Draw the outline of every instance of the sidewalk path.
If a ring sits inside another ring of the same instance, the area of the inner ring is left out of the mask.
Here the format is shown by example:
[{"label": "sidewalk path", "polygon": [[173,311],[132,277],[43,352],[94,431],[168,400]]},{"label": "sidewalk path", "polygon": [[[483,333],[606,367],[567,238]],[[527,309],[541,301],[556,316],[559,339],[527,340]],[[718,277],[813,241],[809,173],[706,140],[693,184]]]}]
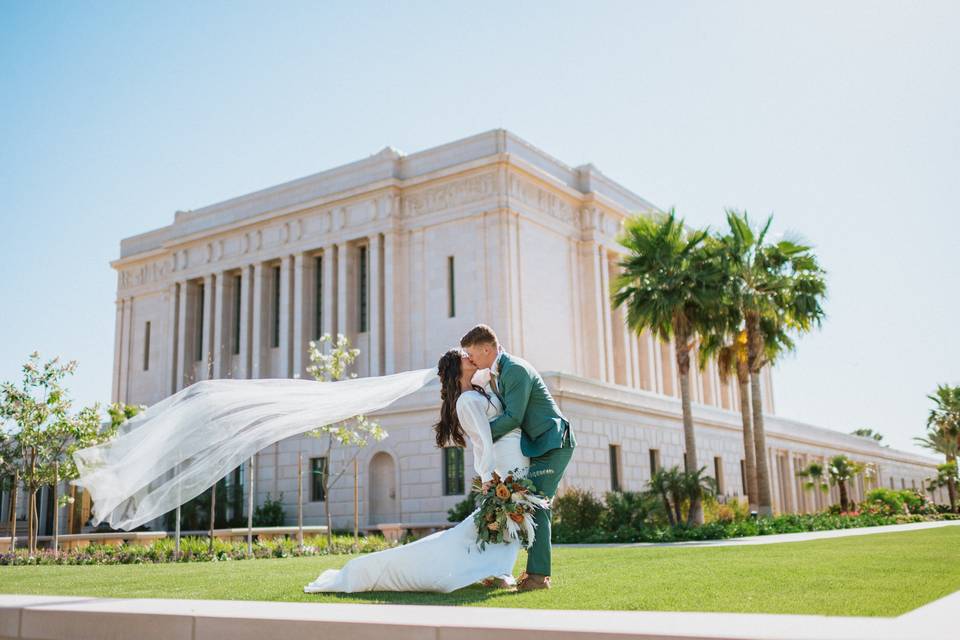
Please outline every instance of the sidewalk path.
[{"label": "sidewalk path", "polygon": [[952,520],[890,525],[821,531],[754,536],[716,540],[652,543],[605,543],[583,544],[554,544],[553,547],[566,548],[621,548],[644,547],[710,547],[756,545],[795,542],[874,534],[902,532],[953,526],[960,526],[960,520]]}]

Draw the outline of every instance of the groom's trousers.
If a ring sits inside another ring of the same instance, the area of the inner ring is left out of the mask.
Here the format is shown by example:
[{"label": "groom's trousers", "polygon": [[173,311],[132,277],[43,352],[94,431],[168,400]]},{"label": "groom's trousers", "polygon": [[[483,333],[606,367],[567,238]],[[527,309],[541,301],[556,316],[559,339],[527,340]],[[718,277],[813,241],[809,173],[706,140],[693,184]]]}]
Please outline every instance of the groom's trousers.
[{"label": "groom's trousers", "polygon": [[[574,446],[570,439],[569,427],[564,434],[561,447],[548,451],[543,455],[532,458],[527,476],[533,483],[539,493],[552,499],[556,493],[561,478],[573,454]],[[527,574],[551,575],[551,520],[552,514],[550,509],[538,509],[535,513],[535,522],[536,526],[534,542],[528,550],[526,570]]]}]

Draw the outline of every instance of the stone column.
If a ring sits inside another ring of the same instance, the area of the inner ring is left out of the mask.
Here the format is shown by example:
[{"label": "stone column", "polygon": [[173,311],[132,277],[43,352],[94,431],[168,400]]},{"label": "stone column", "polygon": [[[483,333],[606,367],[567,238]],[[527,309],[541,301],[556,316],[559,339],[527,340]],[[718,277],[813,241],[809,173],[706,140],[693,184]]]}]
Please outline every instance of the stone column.
[{"label": "stone column", "polygon": [[122,316],[121,321],[122,325],[120,345],[121,349],[120,362],[120,374],[118,384],[118,397],[120,402],[126,402],[127,398],[127,390],[129,377],[130,361],[130,347],[131,341],[130,334],[131,330],[132,302],[132,297],[127,297],[122,299]]},{"label": "stone column", "polygon": [[279,325],[278,337],[279,347],[279,374],[275,377],[290,378],[291,354],[292,347],[290,326],[291,322],[291,290],[292,256],[282,256],[280,263],[280,281],[278,321]]},{"label": "stone column", "polygon": [[226,281],[223,270],[216,272],[215,276],[213,335],[211,342],[213,351],[213,368],[212,377],[218,379],[224,377],[224,360],[229,352],[229,342],[224,334],[225,294]]},{"label": "stone column", "polygon": [[597,244],[592,244],[590,248],[592,253],[591,260],[594,272],[593,276],[595,316],[595,323],[596,331],[595,335],[598,364],[598,377],[603,383],[609,380],[607,372],[606,341],[604,333],[604,316],[605,300],[603,294],[603,284],[601,254],[601,247]]},{"label": "stone column", "polygon": [[[116,298],[115,303],[116,312],[115,325],[114,356],[112,379],[111,402],[119,402],[120,397],[119,392],[119,386],[122,356],[122,339],[124,307],[124,298]],[[4,517],[1,513],[0,517]]]},{"label": "stone column", "polygon": [[305,336],[307,326],[305,310],[307,306],[308,297],[305,287],[307,271],[305,265],[305,255],[301,252],[294,255],[293,272],[293,282],[292,361],[293,377],[303,377],[305,370],[306,343]]},{"label": "stone column", "polygon": [[202,303],[203,307],[203,322],[201,328],[201,350],[202,360],[201,373],[199,377],[202,380],[210,378],[210,370],[213,345],[212,333],[214,324],[213,319],[214,312],[213,307],[213,279],[212,274],[208,274],[203,277],[204,291]]},{"label": "stone column", "polygon": [[382,337],[381,282],[381,240],[379,232],[368,237],[368,272],[369,280],[368,293],[369,299],[368,308],[369,320],[368,324],[369,338],[369,376],[381,376],[381,351]]},{"label": "stone column", "polygon": [[175,391],[183,388],[186,378],[188,353],[187,348],[187,318],[188,296],[189,283],[185,280],[179,283],[178,337],[177,340],[177,362],[175,386]]},{"label": "stone column", "polygon": [[335,338],[335,275],[335,269],[337,250],[335,245],[331,244],[324,248],[323,253],[323,271],[322,275],[323,281],[322,287],[323,291],[323,325],[321,332]]},{"label": "stone column", "polygon": [[250,358],[251,308],[251,274],[249,265],[242,265],[240,275],[240,287],[237,293],[240,297],[239,340],[239,358],[238,377],[242,379],[250,378],[251,368]]},{"label": "stone column", "polygon": [[167,384],[167,395],[172,394],[177,391],[178,345],[179,328],[178,323],[178,311],[179,299],[177,282],[169,286],[167,298],[168,303],[167,326],[167,334],[168,339],[166,376]]},{"label": "stone column", "polygon": [[797,482],[794,457],[791,451],[787,451],[788,461],[788,474],[790,479],[788,484],[789,488],[789,499],[791,503],[791,511],[798,513],[801,511],[798,499]]},{"label": "stone column", "polygon": [[599,299],[602,306],[604,341],[604,358],[606,365],[606,382],[613,383],[615,379],[613,345],[612,316],[609,295],[610,288],[608,256],[605,247],[599,246],[598,265],[600,269],[601,288]]},{"label": "stone column", "polygon": [[647,340],[650,360],[651,382],[650,390],[656,393],[663,393],[664,388],[663,377],[663,368],[661,347],[659,339],[652,332],[648,330],[647,335]]},{"label": "stone column", "polygon": [[265,270],[262,262],[256,262],[253,268],[253,288],[252,314],[251,359],[251,378],[256,379],[261,377],[265,371],[263,359],[264,323],[264,286]]},{"label": "stone column", "polygon": [[346,243],[339,243],[337,249],[337,332],[345,336],[349,337],[351,332],[348,323],[349,316],[347,304],[348,302],[348,285],[347,280],[349,252],[348,247]]},{"label": "stone column", "polygon": [[394,280],[396,235],[394,231],[384,232],[384,285],[383,298],[384,302],[383,317],[384,369],[383,373],[388,375],[396,372],[395,347],[395,294],[394,290],[396,285]]}]

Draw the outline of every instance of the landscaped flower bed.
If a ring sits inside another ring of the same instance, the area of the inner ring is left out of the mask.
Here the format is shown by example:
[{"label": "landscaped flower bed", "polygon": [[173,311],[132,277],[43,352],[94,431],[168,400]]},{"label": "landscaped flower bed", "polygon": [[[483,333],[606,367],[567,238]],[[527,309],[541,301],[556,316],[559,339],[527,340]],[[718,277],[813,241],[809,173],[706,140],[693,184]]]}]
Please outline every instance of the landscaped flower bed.
[{"label": "landscaped flower bed", "polygon": [[[136,564],[173,562],[174,539],[164,538],[147,545],[125,544],[117,545],[92,543],[83,549],[64,551],[54,554],[52,550],[42,549],[31,555],[26,549],[0,554],[0,565],[40,565],[57,564],[80,565],[105,564]],[[276,538],[253,543],[253,558],[278,558],[373,552],[391,547],[396,545],[379,536],[362,536],[355,549],[353,536],[338,535],[333,537],[333,545],[328,547],[326,536],[316,536],[304,539],[304,545],[301,552],[295,539]],[[200,537],[185,537],[181,539],[179,562],[226,561],[248,559],[246,542],[233,542],[215,539],[212,554],[209,548],[209,539]]]}]

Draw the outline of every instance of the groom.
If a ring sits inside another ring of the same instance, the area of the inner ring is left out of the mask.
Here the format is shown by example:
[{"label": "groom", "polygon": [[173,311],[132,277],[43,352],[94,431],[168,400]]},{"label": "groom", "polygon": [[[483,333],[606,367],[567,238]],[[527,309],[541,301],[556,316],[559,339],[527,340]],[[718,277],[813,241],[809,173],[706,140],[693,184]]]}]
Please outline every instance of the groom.
[{"label": "groom", "polygon": [[[521,452],[531,459],[528,476],[540,493],[550,498],[554,497],[564,471],[572,456],[576,442],[569,423],[562,414],[538,372],[527,362],[503,351],[493,330],[483,324],[473,327],[461,340],[461,345],[474,365],[491,371],[491,387],[504,406],[504,412],[490,423],[494,441],[517,427],[521,429]],[[534,542],[529,550],[525,574],[516,586],[519,591],[550,588],[551,560],[551,513],[549,509],[538,509],[535,514],[536,532]]]}]

